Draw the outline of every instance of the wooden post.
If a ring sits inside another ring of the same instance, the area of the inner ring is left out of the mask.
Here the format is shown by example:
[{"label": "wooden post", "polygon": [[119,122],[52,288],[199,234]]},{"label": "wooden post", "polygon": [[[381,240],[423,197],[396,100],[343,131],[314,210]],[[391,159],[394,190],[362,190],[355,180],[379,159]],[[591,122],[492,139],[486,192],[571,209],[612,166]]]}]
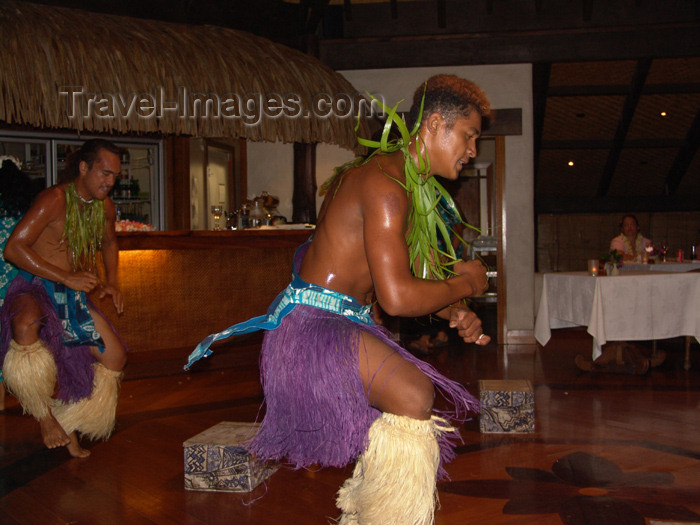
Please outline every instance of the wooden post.
[{"label": "wooden post", "polygon": [[293,206],[292,218],[292,222],[316,224],[316,202],[315,197],[317,188],[315,171],[316,161],[316,143],[294,143],[294,182],[292,202]]},{"label": "wooden post", "polygon": [[166,170],[163,176],[166,197],[165,199],[166,223],[160,227],[165,230],[190,230],[190,169],[189,138],[185,137],[171,136],[165,140]]}]

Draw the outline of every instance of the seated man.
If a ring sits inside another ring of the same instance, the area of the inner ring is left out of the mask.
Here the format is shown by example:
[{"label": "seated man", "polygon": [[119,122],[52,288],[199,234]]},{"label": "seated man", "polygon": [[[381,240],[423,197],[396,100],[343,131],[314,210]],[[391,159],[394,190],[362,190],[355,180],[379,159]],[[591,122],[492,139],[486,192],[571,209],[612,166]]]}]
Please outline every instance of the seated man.
[{"label": "seated man", "polygon": [[[641,375],[646,373],[650,367],[656,367],[663,363],[666,356],[665,351],[651,352],[638,345],[626,342],[611,342],[603,345],[601,356],[593,361],[581,355],[576,356],[575,363],[578,368],[585,371],[631,374]],[[639,225],[636,216],[630,214],[623,216],[620,226],[621,233],[612,239],[610,245],[610,251],[616,250],[621,253],[624,261],[634,261],[641,262],[644,258],[646,248],[651,245],[651,241],[639,234]]]},{"label": "seated man", "polygon": [[[105,318],[85,295],[98,288],[100,299],[109,294],[118,313],[123,311],[122,297],[117,287],[118,246],[114,227],[116,215],[114,204],[108,196],[121,169],[119,149],[109,141],[98,139],[87,142],[70,157],[64,181],[41,192],[15,228],[5,246],[4,258],[19,268],[19,273],[9,285],[0,315],[0,360],[7,389],[18,399],[24,410],[39,421],[44,444],[50,448],[65,446],[74,457],[86,457],[90,453],[79,445],[76,431],[93,438],[107,438],[113,430],[121,371],[126,363],[126,348]],[[98,276],[97,252],[103,256],[105,281]]]},{"label": "seated man", "polygon": [[621,233],[612,239],[610,245],[609,251],[616,250],[621,253],[623,257],[623,261],[634,261],[641,262],[644,257],[646,248],[652,244],[650,240],[641,235],[637,218],[633,215],[625,215],[622,219],[620,226]]}]

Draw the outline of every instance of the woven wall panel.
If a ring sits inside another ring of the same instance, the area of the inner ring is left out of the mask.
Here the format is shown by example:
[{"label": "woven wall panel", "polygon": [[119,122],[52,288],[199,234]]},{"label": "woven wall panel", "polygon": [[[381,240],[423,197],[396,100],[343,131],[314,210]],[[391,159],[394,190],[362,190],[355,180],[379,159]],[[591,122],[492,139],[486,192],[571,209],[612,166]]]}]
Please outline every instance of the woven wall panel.
[{"label": "woven wall panel", "polygon": [[[647,95],[641,96],[627,135],[626,139],[685,139],[700,106],[700,93],[689,93],[687,94],[675,94],[671,96],[663,94]],[[662,116],[660,112],[665,112],[667,116]]]},{"label": "woven wall panel", "polygon": [[[551,150],[543,150],[540,156],[539,165],[536,182],[536,191],[538,195],[564,197],[595,197],[608,154],[607,150],[596,149],[592,150],[581,150],[553,149]],[[568,161],[574,161],[574,166],[569,166]]]},{"label": "woven wall panel", "polygon": [[700,82],[700,57],[688,57],[681,58],[658,60],[653,60],[647,79],[647,84],[661,84],[668,83],[670,78],[675,83],[696,83]]},{"label": "woven wall panel", "polygon": [[573,62],[569,63],[558,63],[552,65],[550,76],[550,86],[556,86],[597,85],[627,85],[631,82],[635,69],[636,61],[628,61]]},{"label": "woven wall panel", "polygon": [[120,286],[125,300],[125,311],[118,319],[107,305],[101,305],[133,352],[137,352],[194,346],[203,338],[232,324],[264,313],[272,300],[289,282],[294,248],[254,248],[237,250],[163,250],[127,251],[120,254]]},{"label": "woven wall panel", "polygon": [[656,148],[652,149],[625,149],[621,150],[615,174],[611,182],[608,195],[625,197],[636,196],[646,196],[663,195],[667,176],[678,153],[678,149],[670,148]]},{"label": "woven wall panel", "polygon": [[613,140],[625,100],[624,96],[569,96],[567,97],[548,97],[545,121],[542,136],[543,140]]}]

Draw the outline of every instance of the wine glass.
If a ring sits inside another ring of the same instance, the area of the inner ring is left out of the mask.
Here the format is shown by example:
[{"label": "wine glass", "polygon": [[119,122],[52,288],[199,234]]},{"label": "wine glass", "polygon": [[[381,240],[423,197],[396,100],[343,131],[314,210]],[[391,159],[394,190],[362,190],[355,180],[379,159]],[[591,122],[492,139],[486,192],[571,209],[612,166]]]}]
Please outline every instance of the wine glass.
[{"label": "wine glass", "polygon": [[223,207],[220,205],[216,206],[214,204],[211,208],[211,212],[213,216],[213,231],[221,231],[221,219],[223,212]]}]

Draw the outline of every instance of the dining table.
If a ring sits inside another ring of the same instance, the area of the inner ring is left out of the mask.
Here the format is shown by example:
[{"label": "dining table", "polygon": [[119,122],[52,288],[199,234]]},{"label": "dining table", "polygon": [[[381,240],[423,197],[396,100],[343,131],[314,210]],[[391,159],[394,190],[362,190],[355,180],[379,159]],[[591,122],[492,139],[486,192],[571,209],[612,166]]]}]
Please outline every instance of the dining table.
[{"label": "dining table", "polygon": [[689,260],[681,262],[673,261],[660,262],[656,263],[626,262],[621,266],[620,270],[624,272],[631,271],[648,271],[671,272],[685,272],[697,270],[700,271],[700,260]]},{"label": "dining table", "polygon": [[551,329],[585,326],[593,339],[592,356],[594,360],[602,354],[601,346],[610,341],[628,341],[657,340],[686,336],[684,368],[690,369],[690,350],[691,336],[700,342],[700,272],[683,272],[641,271],[627,270],[616,275],[604,276],[592,276],[585,272],[557,272],[540,274],[539,302],[535,322],[535,338],[544,347],[551,337]]}]

